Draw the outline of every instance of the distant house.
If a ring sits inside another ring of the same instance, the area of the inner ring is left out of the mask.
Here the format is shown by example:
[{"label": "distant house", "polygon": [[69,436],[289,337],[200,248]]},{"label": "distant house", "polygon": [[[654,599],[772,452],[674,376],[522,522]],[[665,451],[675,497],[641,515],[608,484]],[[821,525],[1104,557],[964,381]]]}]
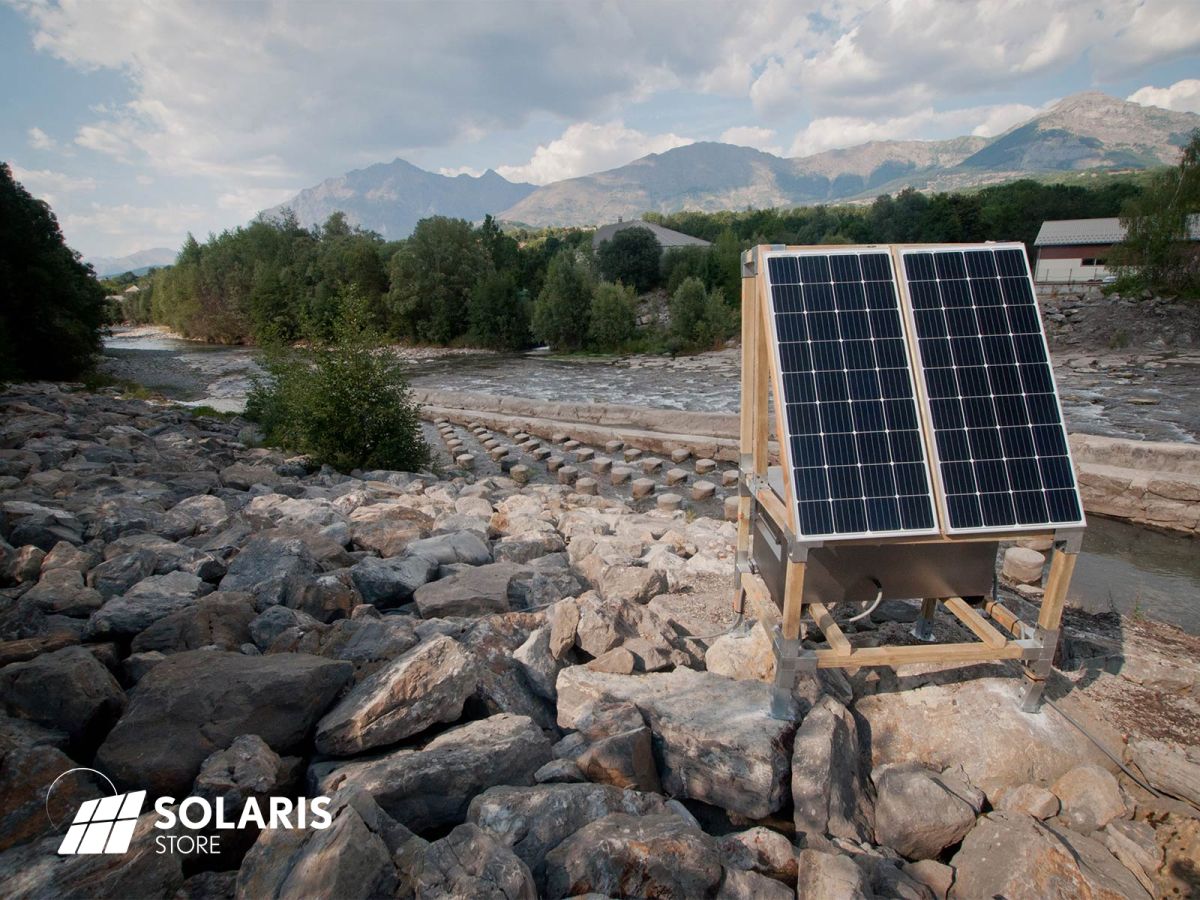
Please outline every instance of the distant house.
[{"label": "distant house", "polygon": [[708,241],[666,228],[658,224],[641,220],[632,220],[626,221],[618,219],[618,222],[601,226],[596,229],[593,238],[593,248],[598,249],[601,243],[612,238],[616,232],[627,228],[638,227],[650,230],[658,240],[664,252],[671,249],[689,246],[695,246],[706,247],[711,245]]},{"label": "distant house", "polygon": [[[1109,257],[1114,246],[1124,240],[1125,230],[1118,218],[1104,218],[1044,221],[1034,242],[1037,254],[1035,280],[1040,283],[1056,283],[1100,281],[1109,274]],[[1189,239],[1200,240],[1200,217],[1192,217]]]}]

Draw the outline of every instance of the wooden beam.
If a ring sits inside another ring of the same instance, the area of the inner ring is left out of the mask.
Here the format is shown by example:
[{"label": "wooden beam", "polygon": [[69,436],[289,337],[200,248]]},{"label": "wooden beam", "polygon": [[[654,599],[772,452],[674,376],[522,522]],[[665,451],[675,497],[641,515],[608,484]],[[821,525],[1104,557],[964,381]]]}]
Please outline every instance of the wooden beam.
[{"label": "wooden beam", "polygon": [[806,564],[802,562],[795,562],[789,558],[786,565],[784,591],[784,601],[782,623],[782,634],[786,640],[799,640],[802,636],[803,595]]},{"label": "wooden beam", "polygon": [[788,528],[788,515],[783,503],[773,491],[768,487],[758,491],[755,496],[760,505],[764,507],[774,521],[782,528]]},{"label": "wooden beam", "polygon": [[1015,637],[1020,637],[1022,633],[1022,624],[1017,615],[999,602],[994,600],[988,600],[984,607],[993,620]]},{"label": "wooden beam", "polygon": [[1077,554],[1055,549],[1053,556],[1039,615],[1039,627],[1049,630],[1055,630],[1059,628],[1066,595],[1077,559]]},{"label": "wooden beam", "polygon": [[746,592],[752,616],[762,623],[769,630],[780,623],[780,612],[773,599],[765,583],[760,575],[752,573],[743,576],[743,588]]},{"label": "wooden beam", "polygon": [[831,648],[841,654],[850,654],[853,648],[840,628],[835,622],[827,607],[821,603],[810,603],[809,608],[814,622],[824,635]]},{"label": "wooden beam", "polygon": [[968,628],[987,645],[991,647],[1001,647],[1007,643],[1007,639],[989,623],[972,607],[961,598],[953,597],[945,600],[944,605],[951,612]]},{"label": "wooden beam", "polygon": [[1002,647],[993,648],[981,643],[973,643],[888,646],[854,648],[848,656],[831,649],[815,650],[819,668],[896,666],[918,663],[970,663],[1006,659],[1021,659],[1023,650],[1019,645],[1011,642]]}]

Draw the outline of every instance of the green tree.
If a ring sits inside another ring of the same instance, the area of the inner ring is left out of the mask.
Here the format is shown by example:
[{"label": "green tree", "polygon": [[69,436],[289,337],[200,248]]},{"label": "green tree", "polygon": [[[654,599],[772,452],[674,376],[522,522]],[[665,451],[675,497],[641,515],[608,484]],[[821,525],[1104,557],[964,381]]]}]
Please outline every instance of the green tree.
[{"label": "green tree", "polygon": [[709,248],[701,246],[694,245],[673,248],[666,251],[662,258],[662,282],[668,293],[673,294],[687,277],[697,277],[707,281],[710,264],[709,260],[710,254]]},{"label": "green tree", "polygon": [[652,289],[659,281],[662,250],[661,245],[651,230],[644,227],[632,226],[616,231],[611,238],[602,242],[597,252],[597,264],[601,277],[607,281],[624,283],[633,287],[638,294]]},{"label": "green tree", "polygon": [[595,350],[614,351],[619,349],[633,337],[636,329],[636,296],[633,289],[618,283],[602,282],[596,287],[591,305],[589,333],[589,343]]},{"label": "green tree", "polygon": [[316,338],[310,350],[273,348],[261,360],[267,376],[256,383],[248,396],[247,415],[261,424],[269,442],[343,471],[362,467],[414,471],[428,467],[431,453],[422,436],[418,406],[413,399],[400,360],[385,347],[373,326],[373,313],[359,290],[351,286],[342,291],[330,341]]},{"label": "green tree", "polygon": [[516,240],[503,232],[491,214],[487,214],[478,231],[480,242],[492,261],[492,267],[498,271],[513,270],[519,267],[519,246]]},{"label": "green tree", "polygon": [[1190,296],[1200,295],[1200,252],[1189,238],[1196,217],[1200,212],[1200,129],[1194,131],[1182,151],[1179,165],[1156,176],[1144,194],[1127,202],[1121,217],[1127,236],[1117,251],[1117,260],[1124,278],[1135,279],[1156,290],[1176,292]]},{"label": "green tree", "polygon": [[737,312],[725,302],[723,291],[719,288],[707,292],[702,281],[693,277],[685,280],[672,297],[670,303],[670,343],[673,348],[711,349],[730,337],[737,326]]},{"label": "green tree", "polygon": [[480,346],[492,349],[516,351],[527,348],[531,342],[529,323],[529,302],[527,292],[518,286],[515,275],[511,270],[486,274],[472,292],[469,309],[470,335],[473,342]]},{"label": "green tree", "polygon": [[557,350],[573,351],[583,348],[589,331],[591,305],[594,283],[589,264],[574,250],[565,248],[555,256],[548,267],[544,285],[534,305],[532,325],[535,336]]},{"label": "green tree", "polygon": [[91,366],[101,346],[101,327],[106,323],[105,293],[90,267],[66,245],[56,219],[48,204],[33,197],[14,178],[8,165],[0,161],[0,379],[64,379],[76,377]]},{"label": "green tree", "polygon": [[391,261],[390,288],[387,299],[393,332],[411,339],[443,345],[467,331],[469,323],[466,313],[471,294],[479,280],[491,267],[491,259],[471,224],[463,220],[437,216],[421,220]]}]

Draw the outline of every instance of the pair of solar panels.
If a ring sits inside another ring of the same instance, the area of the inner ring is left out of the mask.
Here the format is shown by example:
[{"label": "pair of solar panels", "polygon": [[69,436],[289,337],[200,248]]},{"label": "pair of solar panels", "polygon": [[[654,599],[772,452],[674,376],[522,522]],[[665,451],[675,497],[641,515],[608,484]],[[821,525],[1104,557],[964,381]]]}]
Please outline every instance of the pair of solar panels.
[{"label": "pair of solar panels", "polygon": [[1061,411],[1025,252],[1019,243],[883,248],[772,250],[764,254],[772,335],[787,434],[781,441],[797,504],[799,534],[810,539],[1027,531],[1082,524],[1083,517]]}]

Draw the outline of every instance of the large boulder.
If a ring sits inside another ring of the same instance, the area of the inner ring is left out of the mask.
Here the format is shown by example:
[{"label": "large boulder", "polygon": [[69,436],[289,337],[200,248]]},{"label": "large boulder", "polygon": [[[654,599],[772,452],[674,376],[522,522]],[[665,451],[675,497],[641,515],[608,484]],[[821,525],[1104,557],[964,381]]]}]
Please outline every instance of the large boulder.
[{"label": "large boulder", "polygon": [[[855,702],[855,712],[869,725],[872,767],[888,763],[917,762],[935,771],[960,767],[969,781],[990,796],[1002,787],[1027,783],[1050,783],[1078,764],[1112,765],[1100,750],[1076,729],[1064,725],[1053,712],[1027,713],[1020,710],[1020,697],[1023,686],[1018,679],[986,677],[865,696]],[[1102,735],[1104,727],[1078,708],[1072,710],[1073,717],[1087,717],[1090,732]]]},{"label": "large boulder", "polygon": [[529,787],[494,786],[475,797],[468,810],[468,820],[487,830],[515,852],[532,870],[539,884],[544,884],[544,865],[546,854],[585,825],[614,813],[625,813],[633,816],[660,815],[669,813],[664,800],[656,795],[620,789],[610,785],[580,783],[576,784],[546,784]]},{"label": "large boulder", "polygon": [[673,796],[699,800],[751,818],[764,818],[779,809],[785,801],[791,766],[791,748],[795,723],[770,716],[771,689],[765,684],[733,680],[688,669],[643,675],[623,675],[595,672],[579,665],[562,670],[557,681],[559,726],[576,729],[603,707],[630,704],[637,708],[653,732],[655,755],[664,789]]},{"label": "large boulder", "polygon": [[795,825],[799,832],[870,841],[872,835],[873,809],[864,754],[854,717],[841,703],[831,697],[823,697],[811,710],[796,733],[792,758],[792,789]]},{"label": "large boulder", "polygon": [[475,692],[479,675],[474,659],[453,639],[438,635],[408,651],[357,685],[320,721],[316,735],[316,746],[319,752],[335,756],[350,756],[372,748],[394,743],[416,734],[437,723],[454,721],[460,718],[465,701]]},{"label": "large boulder", "polygon": [[303,746],[317,720],[354,674],[352,665],[301,654],[246,656],[218,651],[200,650],[174,654],[151,669],[131,692],[129,707],[98,751],[96,762],[122,785],[143,787],[159,795],[181,796],[190,787],[205,759],[243,734],[257,734],[275,751],[283,754]]},{"label": "large boulder", "polygon": [[593,894],[609,897],[701,897],[713,895],[721,882],[723,871],[715,840],[674,813],[640,816],[615,813],[582,827],[546,855],[546,897],[557,898]]},{"label": "large boulder", "polygon": [[1137,900],[1150,897],[1136,879],[1100,842],[1066,829],[1051,829],[1029,816],[1001,811],[985,815],[968,834],[950,863],[957,871],[950,897],[968,900],[985,897],[1087,897],[1096,900]]},{"label": "large boulder", "polygon": [[447,730],[420,749],[401,749],[373,759],[345,762],[329,761],[314,764],[310,769],[310,782],[316,793],[329,794],[346,787],[366,789],[387,813],[417,832],[462,822],[472,797],[495,785],[532,785],[534,772],[551,758],[550,744],[540,729],[527,717],[502,714]]},{"label": "large boulder", "polygon": [[435,561],[440,565],[448,565],[460,563],[476,566],[492,562],[492,554],[486,542],[475,532],[466,530],[442,534],[412,542],[406,547],[406,552],[411,555],[422,555]]},{"label": "large boulder", "polygon": [[51,570],[42,574],[40,580],[22,595],[22,602],[33,607],[46,614],[85,618],[101,607],[105,598],[97,591],[84,585],[84,576],[76,570],[63,568]]},{"label": "large boulder", "polygon": [[99,743],[125,708],[125,694],[110,672],[84,647],[70,646],[23,662],[12,663],[0,669],[0,703],[5,713],[65,732],[76,748],[89,751]]},{"label": "large boulder", "polygon": [[386,559],[405,552],[410,544],[428,535],[433,527],[434,521],[430,516],[397,502],[386,502],[362,507],[353,511],[349,518],[353,542],[356,548],[375,552]]},{"label": "large boulder", "polygon": [[220,584],[221,590],[251,593],[260,611],[273,604],[294,605],[301,597],[304,586],[316,573],[318,566],[304,540],[298,537],[276,537],[268,533],[251,539],[234,558]]},{"label": "large boulder", "polygon": [[1183,746],[1154,740],[1135,740],[1130,742],[1129,749],[1131,757],[1146,776],[1154,787],[1171,795],[1187,801],[1200,807],[1200,748]]},{"label": "large boulder", "polygon": [[388,559],[369,557],[362,559],[350,569],[350,576],[364,602],[383,608],[400,605],[411,600],[415,591],[435,577],[438,569],[438,563],[429,557],[417,555]]},{"label": "large boulder", "polygon": [[412,596],[423,618],[468,617],[507,612],[511,609],[510,598],[510,584],[517,576],[525,571],[524,567],[510,562],[500,562],[469,569],[419,587]]},{"label": "large boulder", "polygon": [[871,776],[876,788],[875,817],[876,843],[892,848],[907,858],[915,860],[937,858],[942,850],[960,841],[972,827],[984,801],[983,795],[951,772],[939,774],[914,764],[886,765],[874,771]]},{"label": "large boulder", "polygon": [[383,813],[368,794],[349,791],[334,796],[329,808],[333,823],[326,829],[264,829],[247,855],[237,873],[236,892],[237,900],[254,900],[258,898],[327,897],[342,900],[364,900],[395,895],[399,881],[393,855],[412,835]]},{"label": "large boulder", "polygon": [[406,874],[415,896],[421,898],[494,898],[498,900],[534,900],[538,896],[532,875],[527,865],[493,835],[473,824],[459,825],[445,837],[426,845]]},{"label": "large boulder", "polygon": [[88,634],[93,637],[121,637],[135,635],[172,613],[186,608],[214,590],[212,586],[193,574],[177,571],[165,575],[151,576],[137,583],[122,596],[110,600],[92,615],[88,624]]},{"label": "large boulder", "polygon": [[1074,767],[1055,781],[1051,789],[1061,802],[1061,817],[1077,832],[1088,834],[1104,827],[1114,819],[1123,817],[1127,813],[1126,804],[1116,778],[1106,769],[1093,765]]},{"label": "large boulder", "polygon": [[851,857],[807,847],[798,854],[797,900],[826,900],[833,897],[839,900],[873,900],[874,895],[867,875]]},{"label": "large boulder", "polygon": [[208,647],[233,651],[251,640],[249,625],[256,616],[252,597],[247,594],[217,592],[201,598],[194,603],[164,617],[138,634],[131,643],[133,652],[159,651],[169,653]]}]

